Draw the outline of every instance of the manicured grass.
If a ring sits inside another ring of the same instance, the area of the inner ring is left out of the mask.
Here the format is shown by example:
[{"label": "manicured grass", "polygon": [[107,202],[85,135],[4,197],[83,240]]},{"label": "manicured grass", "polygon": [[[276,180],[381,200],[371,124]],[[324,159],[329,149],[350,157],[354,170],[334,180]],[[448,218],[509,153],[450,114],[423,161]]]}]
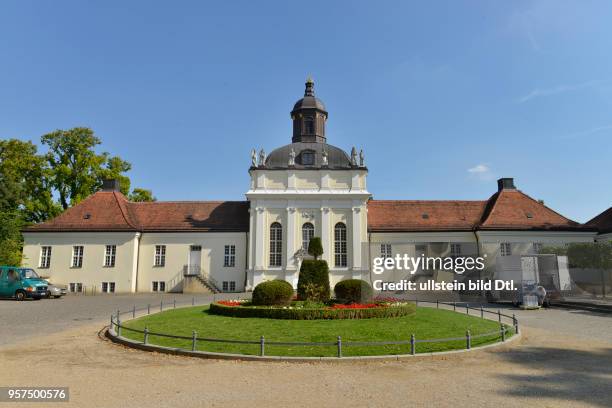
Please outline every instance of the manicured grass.
[{"label": "manicured grass", "polygon": [[[468,328],[473,335],[499,330],[499,326],[497,322],[450,311],[419,307],[414,315],[394,318],[378,318],[355,320],[290,320],[255,318],[238,318],[208,314],[208,307],[195,307],[172,310],[126,322],[125,327],[143,330],[146,324],[148,331],[190,337],[195,329],[199,338],[205,338],[258,341],[261,335],[265,336],[266,341],[309,342],[335,342],[339,335],[344,343],[354,341],[382,341],[409,340],[412,333],[419,339],[462,337],[462,340],[436,343],[417,343],[416,348],[417,353],[461,349],[466,347],[465,335]],[[278,346],[266,345],[266,355],[299,356],[336,356],[337,350],[335,346]],[[399,354],[409,354],[411,345],[360,346],[351,346],[343,344],[343,356]],[[259,354],[259,345],[219,343],[199,341],[197,350],[255,355]],[[165,338],[149,335],[149,343],[165,346],[191,349],[191,341]],[[501,340],[499,334],[472,340],[473,347]],[[143,341],[143,335],[124,329],[121,335],[139,341]]]}]

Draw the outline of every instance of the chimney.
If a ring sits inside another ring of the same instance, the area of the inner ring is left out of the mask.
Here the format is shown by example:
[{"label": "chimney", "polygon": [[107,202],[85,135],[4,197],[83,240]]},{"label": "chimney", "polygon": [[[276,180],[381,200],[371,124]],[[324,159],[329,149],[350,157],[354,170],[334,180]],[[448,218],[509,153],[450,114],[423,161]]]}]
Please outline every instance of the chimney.
[{"label": "chimney", "polygon": [[120,191],[120,187],[119,180],[115,179],[104,179],[102,183],[102,191]]},{"label": "chimney", "polygon": [[501,178],[497,180],[498,186],[498,192],[500,192],[503,190],[508,190],[512,189],[512,190],[516,189],[513,178]]}]

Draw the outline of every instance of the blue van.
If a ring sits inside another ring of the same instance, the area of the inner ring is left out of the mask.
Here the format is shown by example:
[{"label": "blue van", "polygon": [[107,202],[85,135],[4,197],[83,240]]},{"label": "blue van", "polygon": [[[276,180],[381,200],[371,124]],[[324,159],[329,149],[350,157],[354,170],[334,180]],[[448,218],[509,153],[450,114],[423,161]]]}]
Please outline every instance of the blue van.
[{"label": "blue van", "polygon": [[27,298],[40,299],[47,296],[48,284],[46,280],[41,279],[33,269],[10,266],[0,266],[0,297],[9,297],[21,301]]}]

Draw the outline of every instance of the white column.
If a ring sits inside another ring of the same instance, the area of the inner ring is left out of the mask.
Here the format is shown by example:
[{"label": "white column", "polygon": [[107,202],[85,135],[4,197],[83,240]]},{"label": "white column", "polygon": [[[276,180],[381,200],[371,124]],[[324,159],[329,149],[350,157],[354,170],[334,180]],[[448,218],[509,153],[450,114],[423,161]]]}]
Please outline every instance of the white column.
[{"label": "white column", "polygon": [[359,207],[353,207],[352,222],[352,262],[353,278],[361,279],[361,210],[363,210]]},{"label": "white column", "polygon": [[138,269],[138,264],[139,246],[140,236],[141,236],[140,232],[136,232],[133,241],[132,269],[130,287],[131,292],[134,293],[137,291]]},{"label": "white column", "polygon": [[330,215],[330,208],[324,203],[321,209],[321,240],[323,251],[322,259],[326,261],[330,267],[333,267],[331,260],[333,257],[331,253],[332,249],[330,244],[331,240]]},{"label": "white column", "polygon": [[255,266],[253,274],[253,286],[255,286],[263,280],[263,271],[265,267],[265,251],[264,249],[266,233],[265,228],[265,209],[262,207],[256,207],[255,214],[256,220],[255,218],[256,229],[254,238],[255,244]]},{"label": "white column", "polygon": [[286,271],[285,280],[293,285],[295,289],[297,286],[297,273],[298,275],[297,267],[294,256],[297,250],[296,241],[296,222],[297,212],[295,207],[288,206],[287,211],[287,222],[285,232],[287,238],[286,241],[286,264],[285,269]]}]

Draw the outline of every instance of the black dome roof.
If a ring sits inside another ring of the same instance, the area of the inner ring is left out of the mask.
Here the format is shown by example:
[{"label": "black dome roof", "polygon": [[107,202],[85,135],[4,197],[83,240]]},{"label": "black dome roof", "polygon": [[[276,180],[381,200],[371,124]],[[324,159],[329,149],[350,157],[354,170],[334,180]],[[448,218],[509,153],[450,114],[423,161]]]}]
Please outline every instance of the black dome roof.
[{"label": "black dome roof", "polygon": [[[328,164],[326,168],[333,169],[352,169],[350,158],[346,152],[339,148],[326,143],[307,143],[299,142],[289,144],[273,150],[266,158],[265,167],[269,169],[289,169],[289,156],[292,148],[296,154],[295,166],[292,168],[301,169],[318,169],[322,167],[322,154],[324,149],[328,155]],[[303,165],[301,160],[302,152],[314,152],[314,165]]]},{"label": "black dome roof", "polygon": [[294,105],[292,112],[302,109],[317,109],[326,112],[326,108],[321,100],[313,96],[304,96],[303,98],[297,101]]}]

